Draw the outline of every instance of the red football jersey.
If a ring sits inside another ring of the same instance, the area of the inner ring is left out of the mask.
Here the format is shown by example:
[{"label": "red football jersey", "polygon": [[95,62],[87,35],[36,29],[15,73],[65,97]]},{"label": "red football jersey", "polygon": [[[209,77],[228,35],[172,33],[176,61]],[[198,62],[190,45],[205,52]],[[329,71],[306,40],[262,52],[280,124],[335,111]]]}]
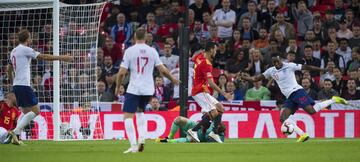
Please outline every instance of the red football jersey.
[{"label": "red football jersey", "polygon": [[212,70],[213,68],[211,62],[206,59],[202,53],[201,53],[193,59],[194,63],[195,63],[194,70],[194,74],[192,92],[192,96],[194,96],[199,93],[204,92],[210,93],[210,89],[207,82],[208,78],[213,78],[212,74]]},{"label": "red football jersey", "polygon": [[16,127],[16,123],[17,119],[20,114],[17,108],[15,107],[10,107],[4,102],[0,102],[0,127],[2,127],[6,129],[7,130],[11,130],[15,128]]}]

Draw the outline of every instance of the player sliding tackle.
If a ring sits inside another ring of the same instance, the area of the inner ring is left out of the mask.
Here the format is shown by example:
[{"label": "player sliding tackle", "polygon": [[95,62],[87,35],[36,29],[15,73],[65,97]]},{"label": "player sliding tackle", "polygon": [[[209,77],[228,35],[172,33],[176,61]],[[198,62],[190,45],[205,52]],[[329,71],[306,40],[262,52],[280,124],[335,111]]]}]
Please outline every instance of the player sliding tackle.
[{"label": "player sliding tackle", "polygon": [[[314,71],[323,71],[325,70],[314,66],[305,65],[290,63],[283,63],[279,55],[274,55],[272,58],[272,63],[274,66],[269,68],[263,73],[253,77],[250,77],[243,74],[241,78],[248,81],[255,82],[259,81],[264,79],[273,78],[279,86],[280,90],[287,98],[285,102],[284,109],[281,113],[280,117],[280,121],[284,124],[285,123],[290,123],[294,125],[294,131],[301,136],[296,142],[304,142],[309,139],[309,135],[299,128],[293,120],[291,119],[293,114],[296,112],[299,107],[303,108],[306,112],[312,115],[316,113],[334,103],[347,104],[349,103],[345,99],[335,96],[332,97],[332,99],[321,102],[315,104],[314,100],[311,98],[303,88],[303,87],[298,84],[295,77],[295,71],[305,70]],[[258,49],[253,52],[260,52]]]},{"label": "player sliding tackle", "polygon": [[[178,116],[180,117],[175,118],[175,119],[172,124],[169,135],[166,138],[162,139],[159,138],[155,140],[156,142],[169,143],[176,143],[195,142],[188,136],[185,138],[180,138],[174,139],[176,132],[180,129],[181,132],[185,134],[187,130],[191,129],[197,125],[197,123],[184,117]],[[209,138],[209,134],[213,131],[214,123],[210,123],[212,124],[203,128],[197,131],[197,134],[199,138],[200,142],[213,142],[215,141],[211,139],[213,138]],[[225,134],[224,135],[225,129],[226,129],[224,124],[222,122],[218,128],[218,131],[221,141],[224,142]]]},{"label": "player sliding tackle", "polygon": [[[146,31],[143,27],[136,30],[135,35],[136,44],[125,51],[125,55],[118,73],[117,80],[116,94],[119,94],[120,87],[127,72],[130,71],[130,79],[126,94],[125,95],[125,101],[123,106],[124,118],[125,130],[129,140],[131,147],[123,153],[132,153],[141,152],[144,150],[145,138],[146,127],[144,113],[145,107],[149,100],[155,92],[153,72],[155,66],[165,77],[166,77],[170,80],[176,85],[177,85],[181,82],[173,77],[168,70],[163,64],[160,60],[159,55],[155,49],[145,44],[145,39]],[[135,112],[139,109],[140,112],[136,113],[137,121],[137,126],[139,137],[138,141],[139,145],[137,145],[136,138],[135,130],[134,126],[133,119]]]},{"label": "player sliding tackle", "polygon": [[11,51],[10,57],[12,66],[10,66],[8,74],[12,80],[12,71],[15,71],[15,77],[13,81],[13,91],[15,94],[17,102],[17,106],[21,108],[24,115],[18,123],[15,129],[10,131],[8,136],[5,141],[5,143],[9,143],[12,139],[14,144],[22,144],[18,139],[16,135],[21,133],[21,130],[32,120],[40,113],[40,109],[38,104],[38,100],[33,90],[30,85],[30,80],[31,74],[30,70],[31,64],[31,60],[34,59],[50,61],[60,60],[61,61],[69,62],[73,60],[73,57],[66,55],[55,56],[50,54],[41,54],[29,47],[28,47],[32,41],[30,37],[30,32],[26,30],[21,30],[18,35],[18,40],[20,44]]},{"label": "player sliding tackle", "polygon": [[212,73],[212,65],[211,63],[215,57],[217,49],[217,44],[212,42],[208,42],[205,47],[205,51],[200,53],[196,55],[191,59],[195,62],[194,71],[194,76],[193,80],[194,85],[192,88],[192,97],[198,104],[202,109],[203,116],[201,121],[193,128],[188,130],[188,134],[196,141],[194,142],[200,142],[198,137],[197,132],[202,127],[206,127],[211,120],[213,121],[214,125],[213,131],[209,133],[209,137],[213,138],[216,142],[222,143],[218,133],[218,128],[221,122],[222,114],[224,111],[223,105],[217,101],[214,97],[209,94],[209,85],[213,89],[217,91],[224,96],[229,100],[231,99],[231,95],[225,92],[214,83]]}]

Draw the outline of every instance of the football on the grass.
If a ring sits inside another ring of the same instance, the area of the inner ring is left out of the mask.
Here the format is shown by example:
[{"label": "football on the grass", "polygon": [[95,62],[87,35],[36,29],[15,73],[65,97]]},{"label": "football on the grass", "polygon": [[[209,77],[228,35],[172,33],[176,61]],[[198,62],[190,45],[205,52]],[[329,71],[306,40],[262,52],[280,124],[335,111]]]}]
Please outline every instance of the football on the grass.
[{"label": "football on the grass", "polygon": [[292,123],[284,122],[281,127],[281,130],[284,135],[291,135],[294,131],[294,125]]}]

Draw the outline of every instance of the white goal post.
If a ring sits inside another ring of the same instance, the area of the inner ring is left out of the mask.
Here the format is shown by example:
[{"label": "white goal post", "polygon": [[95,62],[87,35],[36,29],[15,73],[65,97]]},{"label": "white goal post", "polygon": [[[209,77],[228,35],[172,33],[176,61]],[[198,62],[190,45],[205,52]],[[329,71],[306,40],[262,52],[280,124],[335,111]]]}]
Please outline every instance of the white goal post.
[{"label": "white goal post", "polygon": [[[39,97],[50,98],[42,100],[52,103],[52,110],[53,135],[47,139],[52,139],[57,141],[67,139],[101,139],[103,135],[100,121],[95,119],[95,123],[86,123],[88,129],[97,129],[93,127],[100,126],[100,130],[93,130],[83,137],[78,129],[84,129],[83,125],[79,125],[75,122],[71,122],[73,116],[67,116],[77,113],[81,121],[92,121],[92,115],[99,113],[98,108],[98,101],[96,85],[96,63],[97,65],[96,52],[99,26],[101,14],[105,3],[100,3],[81,5],[72,5],[60,3],[59,0],[0,0],[0,15],[8,16],[2,22],[0,34],[2,38],[8,38],[1,41],[2,48],[6,48],[5,52],[0,53],[0,60],[6,63],[6,56],[14,45],[9,37],[13,37],[19,28],[30,28],[34,38],[45,37],[47,40],[40,45],[36,44],[34,47],[45,49],[55,55],[64,54],[69,54],[75,57],[75,63],[63,63],[55,60],[53,63],[45,62],[40,65],[44,68],[39,71],[40,63],[38,62],[31,68],[36,75],[45,76],[44,72],[49,73],[49,78],[42,77],[42,86],[47,79],[54,86],[48,90],[50,93],[37,89],[39,93],[43,93],[46,95]],[[64,137],[63,130],[60,129],[64,124],[71,129],[70,133],[71,137]],[[82,110],[80,113],[73,110],[79,107],[86,109],[84,105],[89,106],[93,105],[95,110]],[[84,81],[84,85],[78,85],[73,80]],[[44,69],[52,66],[52,74]],[[48,28],[52,33],[46,33]],[[83,93],[77,93],[80,89]],[[45,129],[51,129],[47,125]],[[1,71],[0,76],[2,76],[3,71]],[[10,24],[15,24],[15,26],[9,25]],[[50,118],[44,117],[45,120]],[[46,22],[44,27],[43,22]],[[51,17],[46,15],[53,15]]]}]

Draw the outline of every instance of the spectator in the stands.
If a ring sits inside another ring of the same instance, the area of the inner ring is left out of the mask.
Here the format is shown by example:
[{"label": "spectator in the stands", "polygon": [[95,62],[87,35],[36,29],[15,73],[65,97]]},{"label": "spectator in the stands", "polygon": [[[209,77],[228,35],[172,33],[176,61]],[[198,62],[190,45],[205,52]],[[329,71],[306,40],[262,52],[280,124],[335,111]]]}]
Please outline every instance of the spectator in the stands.
[{"label": "spectator in the stands", "polygon": [[360,54],[359,47],[354,47],[352,50],[352,54],[351,58],[352,57],[350,61],[348,62],[346,68],[347,66],[346,72],[353,71],[353,70],[357,70],[360,66]]},{"label": "spectator in the stands", "polygon": [[[229,93],[231,95],[231,99],[228,101],[236,101],[243,100],[243,96],[240,94],[242,94],[236,87],[235,83],[232,81],[228,81],[226,84],[226,93]],[[219,94],[218,100],[221,101],[227,101],[227,100],[223,95]]]},{"label": "spectator in the stands", "polygon": [[341,20],[340,23],[340,28],[337,33],[336,36],[337,34],[337,38],[342,38],[351,39],[353,36],[353,32],[348,28],[345,20]]},{"label": "spectator in the stands", "polygon": [[108,32],[109,33],[110,33],[113,26],[117,24],[117,16],[120,12],[119,8],[117,7],[119,6],[113,5],[111,8],[110,15],[107,16],[109,17],[105,20],[104,27],[104,31]]},{"label": "spectator in the stands", "polygon": [[333,61],[329,61],[326,67],[326,72],[324,73],[320,76],[320,83],[321,83],[326,79],[330,79],[328,80],[334,81],[335,79],[335,77],[333,71],[335,67],[336,69],[336,66],[334,62]]},{"label": "spectator in the stands", "polygon": [[320,40],[315,38],[315,39],[312,44],[313,48],[313,56],[316,58],[321,60],[322,54],[321,46],[321,42]]},{"label": "spectator in the stands", "polygon": [[282,30],[278,30],[276,31],[275,31],[274,35],[274,39],[275,39],[278,45],[278,48],[281,53],[286,53],[286,49],[288,46],[288,42],[285,36],[281,31]]},{"label": "spectator in the stands", "polygon": [[177,29],[178,31],[178,27],[177,23],[173,23],[172,20],[172,19],[171,15],[165,15],[165,18],[163,24],[161,24],[157,32],[158,39],[162,40],[167,37],[172,36],[176,31]]},{"label": "spectator in the stands", "polygon": [[339,28],[339,24],[337,20],[335,20],[334,15],[334,11],[332,10],[328,10],[326,11],[325,20],[323,24],[324,30],[326,31],[330,28],[340,29]]},{"label": "spectator in the stands", "polygon": [[141,0],[141,6],[136,10],[140,11],[139,14],[140,20],[141,18],[141,23],[144,23],[145,21],[145,19],[143,18],[147,17],[148,13],[155,12],[155,8],[153,4],[152,5],[151,0]]},{"label": "spectator in the stands", "polygon": [[164,84],[164,80],[162,76],[158,76],[156,77],[155,78],[155,91],[154,96],[157,97],[160,102],[161,103],[165,101],[169,101],[169,99],[170,101],[171,91],[170,87],[165,86]]},{"label": "spectator in the stands", "polygon": [[263,49],[264,49],[269,46],[268,33],[266,28],[265,27],[261,27],[259,30],[259,39],[254,40],[252,43],[254,48]]},{"label": "spectator in the stands", "polygon": [[166,43],[164,45],[164,55],[160,57],[160,60],[166,65],[169,70],[170,71],[176,68],[176,66],[179,62],[179,56],[175,55],[172,54],[172,49],[170,44]]},{"label": "spectator in the stands", "polygon": [[273,64],[271,62],[271,58],[273,54],[275,54],[280,53],[277,42],[275,39],[270,39],[269,44],[269,46],[264,49],[261,50],[263,54],[264,62],[269,65]]},{"label": "spectator in the stands", "polygon": [[[224,74],[220,74],[218,77],[217,83],[218,87],[222,89],[224,91],[226,91],[226,84],[228,81],[228,79],[226,75]],[[217,98],[219,97],[219,93],[216,91],[214,91],[213,95],[216,99]]]},{"label": "spectator in the stands", "polygon": [[237,73],[238,73],[247,67],[247,60],[246,60],[244,55],[245,55],[244,51],[241,49],[239,49],[235,51],[234,52],[233,58],[228,60],[225,67],[225,74],[226,74],[230,77],[235,77]]},{"label": "spectator in the stands", "polygon": [[310,88],[315,90],[316,92],[319,91],[318,83],[316,83],[314,78],[312,78],[310,72],[307,70],[302,70],[303,78],[305,78],[309,79],[311,83],[311,87]]},{"label": "spectator in the stands", "polygon": [[202,20],[203,16],[203,13],[207,12],[210,13],[211,11],[209,7],[205,2],[204,4],[204,0],[195,0],[193,1],[195,2],[188,7],[194,11],[194,16],[195,20],[198,20],[202,21],[203,19]]},{"label": "spectator in the stands", "polygon": [[351,29],[352,29],[353,25],[355,21],[354,20],[354,14],[353,10],[348,8],[347,10],[346,8],[345,15],[345,20],[348,28]]},{"label": "spectator in the stands", "polygon": [[356,89],[357,87],[356,81],[353,79],[349,79],[347,82],[347,86],[346,84],[347,90],[342,91],[341,96],[342,97],[347,100],[359,100],[360,98],[360,91]]},{"label": "spectator in the stands", "polygon": [[313,16],[311,12],[311,11],[308,10],[306,5],[304,1],[299,1],[298,4],[298,8],[293,7],[292,9],[293,15],[296,21],[297,27],[297,37],[301,40],[303,40],[305,35],[306,31],[312,29],[313,27]]},{"label": "spectator in the stands", "polygon": [[234,51],[240,49],[242,46],[241,38],[241,34],[239,30],[235,29],[233,33],[233,37],[232,38],[229,42],[229,47],[230,51]]},{"label": "spectator in the stands", "polygon": [[180,6],[178,1],[174,0],[175,1],[171,1],[171,9],[170,11],[172,19],[174,23],[177,23],[180,17],[181,19],[182,15],[182,12],[180,12]]},{"label": "spectator in the stands", "polygon": [[172,54],[175,55],[179,56],[179,48],[177,46],[175,41],[173,37],[169,36],[170,37],[166,37],[165,42],[165,43],[170,44],[170,45],[172,49]]},{"label": "spectator in the stands", "polygon": [[322,42],[324,41],[326,37],[326,33],[327,31],[325,30],[320,16],[315,16],[313,19],[313,30],[316,38],[322,41]]},{"label": "spectator in the stands", "polygon": [[332,88],[333,87],[332,82],[330,79],[325,79],[323,84],[323,88],[318,92],[318,99],[321,100],[325,100],[330,99],[334,96],[338,96],[340,94],[337,91]]},{"label": "spectator in the stands", "polygon": [[111,36],[114,42],[118,44],[123,44],[126,46],[124,47],[129,47],[131,44],[130,40],[131,40],[132,33],[133,33],[131,24],[128,23],[127,24],[125,15],[123,13],[119,13],[117,16],[117,24],[112,27],[111,32]]},{"label": "spectator in the stands", "polygon": [[352,50],[348,45],[348,40],[345,38],[341,38],[339,41],[339,46],[337,50],[336,51],[337,54],[341,55],[344,59],[345,65],[347,65],[347,63],[351,60]]},{"label": "spectator in the stands", "polygon": [[232,53],[231,52],[227,50],[227,44],[225,40],[221,40],[219,43],[218,48],[219,49],[216,54],[213,62],[213,66],[214,68],[225,69],[226,64],[227,60],[231,58],[232,57]]},{"label": "spectator in the stands", "polygon": [[164,23],[165,19],[165,13],[163,7],[159,6],[160,7],[156,7],[155,12],[155,20],[158,25],[160,25]]},{"label": "spectator in the stands", "polygon": [[146,36],[146,44],[150,46],[151,47],[155,48],[158,53],[160,54],[160,46],[154,41],[154,37],[152,33],[147,33]]},{"label": "spectator in the stands", "polygon": [[335,79],[332,83],[333,87],[333,90],[334,88],[337,92],[341,93],[344,89],[345,87],[346,89],[346,82],[343,78],[342,72],[337,68],[335,68],[334,67],[333,72]]},{"label": "spectator in the stands", "polygon": [[149,12],[146,17],[146,23],[145,23],[141,26],[146,29],[145,30],[149,33],[153,33],[151,34],[156,35],[159,28],[159,26],[156,22],[155,20],[155,16],[153,12]]},{"label": "spectator in the stands", "polygon": [[[320,67],[321,65],[321,63],[320,59],[315,58],[313,55],[313,50],[312,46],[308,45],[307,44],[304,48],[304,58],[302,60],[302,64],[316,66],[316,67]],[[315,71],[312,71],[310,72],[312,77],[319,76],[319,72]]]},{"label": "spectator in the stands", "polygon": [[288,45],[285,50],[288,54],[289,51],[293,51],[294,52],[296,57],[295,60],[300,60],[302,59],[304,55],[301,53],[301,49],[297,46],[297,43],[295,38],[289,38],[288,41]]},{"label": "spectator in the stands", "polygon": [[251,41],[252,42],[253,40],[257,40],[259,37],[259,33],[255,30],[257,29],[252,28],[251,24],[250,19],[249,17],[243,17],[241,22],[242,22],[240,31],[242,40],[246,39]]},{"label": "spectator in the stands", "polygon": [[299,46],[301,50],[301,54],[302,53],[304,52],[304,48],[307,44],[308,45],[312,46],[314,39],[315,41],[316,36],[313,30],[310,30],[306,31],[304,39],[305,40],[301,42]]},{"label": "spectator in the stands", "polygon": [[296,35],[295,30],[293,25],[285,21],[285,19],[284,14],[279,12],[276,16],[277,23],[271,26],[270,33],[271,33],[271,37],[274,37],[275,33],[275,31],[280,30],[286,38],[286,39],[290,38],[294,38]]},{"label": "spectator in the stands", "polygon": [[219,43],[220,39],[218,36],[218,27],[215,25],[210,27],[210,33],[209,31],[210,36],[209,41],[212,42]]},{"label": "spectator in the stands", "polygon": [[243,69],[246,71],[248,71],[251,76],[257,75],[263,73],[266,69],[266,64],[263,62],[260,50],[258,49],[250,49],[250,56],[249,62],[247,68]]},{"label": "spectator in the stands", "polygon": [[116,73],[109,72],[105,74],[106,88],[106,92],[108,92],[112,94],[115,94],[116,83],[115,80],[116,75],[115,75]]},{"label": "spectator in the stands", "polygon": [[123,57],[123,48],[125,48],[120,45],[122,44],[118,44],[114,43],[114,42],[111,37],[106,37],[105,41],[105,45],[102,48],[105,57],[106,56],[110,56],[112,58],[112,62],[115,64],[120,64],[121,61]]},{"label": "spectator in the stands", "polygon": [[101,66],[97,65],[99,66],[96,66],[96,76],[97,76],[96,80],[104,80],[105,78],[105,73],[104,75],[102,68],[101,70]]},{"label": "spectator in the stands", "polygon": [[266,5],[266,0],[263,2],[265,2],[266,8],[264,8],[258,11],[258,21],[261,22],[261,23],[263,27],[264,28],[268,30],[272,25],[276,23],[276,14],[278,11],[276,7],[276,3],[275,0],[269,0]]},{"label": "spectator in the stands", "polygon": [[271,92],[266,87],[262,86],[262,81],[257,81],[259,82],[253,82],[254,87],[246,91],[245,100],[248,101],[255,101],[266,100],[270,100],[270,98]]},{"label": "spectator in the stands", "polygon": [[164,107],[164,104],[160,104],[160,101],[157,99],[159,98],[153,97],[148,101],[150,102],[146,105],[145,110],[146,111],[166,111],[167,109],[168,108]]},{"label": "spectator in the stands", "polygon": [[332,61],[333,63],[334,61],[335,66],[339,68],[343,71],[345,67],[345,62],[344,57],[336,53],[336,44],[330,40],[327,44],[327,49],[322,56],[321,64],[321,68],[327,67],[328,62]]},{"label": "spectator in the stands", "polygon": [[119,92],[117,96],[114,97],[116,97],[118,102],[124,103],[125,99],[125,95],[126,91],[124,85],[120,85]]},{"label": "spectator in the stands", "polygon": [[309,96],[315,100],[317,100],[317,92],[311,88],[311,84],[312,84],[310,79],[306,78],[303,78],[301,84],[304,89],[308,94]]},{"label": "spectator in the stands", "polygon": [[333,11],[334,11],[335,20],[339,21],[344,18],[345,12],[345,10],[343,0],[335,0],[334,3],[334,7],[335,7]]},{"label": "spectator in the stands", "polygon": [[355,46],[360,47],[360,24],[354,24],[352,29],[353,35],[353,36],[349,41],[349,46],[352,48],[357,47]]},{"label": "spectator in the stands", "polygon": [[245,17],[247,17],[249,21],[250,27],[255,30],[257,30],[259,26],[258,15],[257,11],[256,2],[252,0],[250,0],[249,2],[248,0],[247,6],[248,12],[242,14],[240,18],[237,26],[241,29],[243,28],[243,21]]},{"label": "spectator in the stands", "polygon": [[286,53],[286,60],[284,62],[290,63],[290,62],[294,63],[298,63],[295,61],[297,61],[296,59],[296,55],[294,51],[290,51]]},{"label": "spectator in the stands", "polygon": [[139,13],[136,11],[132,11],[130,14],[129,24],[131,25],[132,29],[132,31],[136,31],[136,30],[141,24],[139,18]]},{"label": "spectator in the stands", "polygon": [[236,17],[236,13],[232,10],[230,8],[230,0],[222,0],[222,8],[220,9],[215,10],[214,14],[213,15],[213,20],[215,25],[218,26],[218,36],[221,38],[226,39],[230,39],[232,36],[233,30],[233,26],[235,23]]},{"label": "spectator in the stands", "polygon": [[104,62],[104,53],[102,49],[103,48],[98,48],[97,51],[97,64],[98,66],[102,66]]},{"label": "spectator in the stands", "polygon": [[204,33],[205,38],[208,39],[209,39],[210,35],[210,33],[209,33],[211,25],[215,25],[212,20],[212,18],[210,12],[204,12],[202,15],[202,30]]},{"label": "spectator in the stands", "polygon": [[101,102],[113,102],[115,99],[115,97],[113,93],[106,91],[106,83],[104,81],[100,80],[97,83],[97,90],[100,103]]},{"label": "spectator in the stands", "polygon": [[104,63],[102,69],[104,74],[109,73],[117,73],[119,69],[119,67],[114,65],[113,64],[112,60],[110,56],[105,56],[104,59]]}]

